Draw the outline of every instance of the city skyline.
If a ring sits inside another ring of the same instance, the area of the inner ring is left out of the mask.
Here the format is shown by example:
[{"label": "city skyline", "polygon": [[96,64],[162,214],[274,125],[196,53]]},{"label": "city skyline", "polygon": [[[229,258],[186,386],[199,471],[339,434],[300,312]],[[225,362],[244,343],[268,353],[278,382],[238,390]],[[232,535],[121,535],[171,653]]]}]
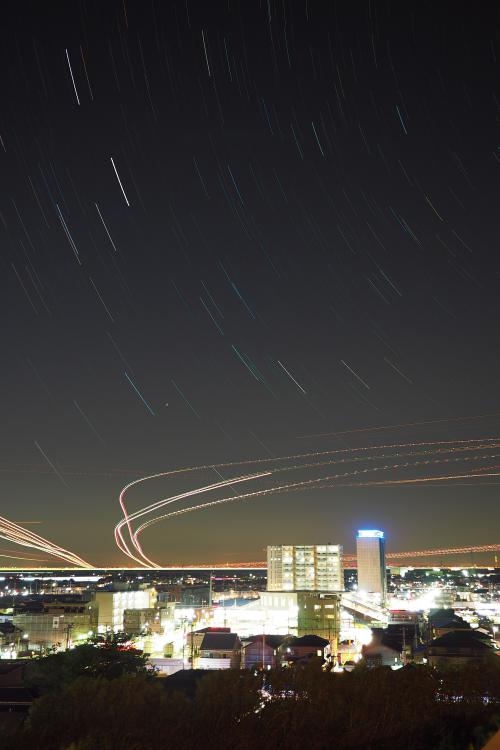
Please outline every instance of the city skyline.
[{"label": "city skyline", "polygon": [[6,73],[0,86],[5,107],[0,120],[0,234],[3,308],[2,353],[1,561],[15,565],[59,562],[52,552],[99,566],[264,560],[267,545],[338,543],[352,556],[356,529],[384,529],[390,552],[497,544],[500,431],[498,327],[500,266],[496,254],[498,161],[498,42],[494,8],[473,16],[447,6],[305,3],[233,5],[184,1],[150,5],[112,0],[107,3],[8,6],[0,31]]}]

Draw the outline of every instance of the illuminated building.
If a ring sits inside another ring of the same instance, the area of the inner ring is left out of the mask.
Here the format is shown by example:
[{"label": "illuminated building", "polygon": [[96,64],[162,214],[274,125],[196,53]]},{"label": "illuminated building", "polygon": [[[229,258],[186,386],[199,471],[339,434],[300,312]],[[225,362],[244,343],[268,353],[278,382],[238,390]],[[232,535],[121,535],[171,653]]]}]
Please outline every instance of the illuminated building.
[{"label": "illuminated building", "polygon": [[328,658],[331,652],[331,641],[314,634],[308,634],[301,637],[295,637],[286,641],[281,648],[282,654],[282,663],[286,663],[290,665],[307,662],[313,657],[319,658],[323,660]]},{"label": "illuminated building", "polygon": [[13,625],[21,631],[23,642],[33,648],[41,650],[54,647],[64,649],[79,641],[87,639],[90,631],[95,631],[97,624],[97,612],[94,603],[76,602],[64,602],[57,601],[40,604],[34,603],[14,613],[13,620]]},{"label": "illuminated building", "polygon": [[381,602],[385,602],[387,590],[385,555],[385,545],[384,532],[379,530],[359,530],[357,534],[357,558],[358,580],[358,591],[371,595],[375,595]]},{"label": "illuminated building", "polygon": [[281,655],[279,651],[287,636],[279,635],[262,634],[249,637],[243,641],[242,656],[242,667],[246,669],[258,668],[262,667],[267,669],[279,667],[281,663]]},{"label": "illuminated building", "polygon": [[141,590],[99,591],[95,593],[95,602],[98,607],[98,632],[103,633],[109,631],[117,633],[124,630],[124,614],[125,610],[139,609],[149,609],[154,608],[156,601],[156,592],[154,588],[146,588]]},{"label": "illuminated building", "polygon": [[286,592],[268,592],[261,592],[260,598],[251,600],[239,606],[224,607],[220,606],[213,610],[213,625],[229,627],[233,632],[237,632],[241,638],[253,636],[257,633],[300,636],[308,634],[313,634],[328,639],[333,645],[337,642],[340,626],[340,608],[341,594],[308,591]]},{"label": "illuminated building", "polygon": [[137,608],[133,609],[124,609],[124,625],[123,629],[126,634],[130,636],[137,636],[147,632],[152,633],[159,633],[161,629],[160,610],[153,608],[146,608],[144,609]]},{"label": "illuminated building", "polygon": [[193,667],[197,669],[237,669],[240,667],[241,655],[241,642],[237,634],[230,632],[226,629],[222,629],[206,628],[201,634],[201,639],[198,646],[195,646],[195,642],[193,638],[193,650],[192,659]]},{"label": "illuminated building", "polygon": [[267,558],[268,576],[267,591],[343,591],[343,581],[342,546],[329,544],[323,545],[273,545],[267,547]]}]

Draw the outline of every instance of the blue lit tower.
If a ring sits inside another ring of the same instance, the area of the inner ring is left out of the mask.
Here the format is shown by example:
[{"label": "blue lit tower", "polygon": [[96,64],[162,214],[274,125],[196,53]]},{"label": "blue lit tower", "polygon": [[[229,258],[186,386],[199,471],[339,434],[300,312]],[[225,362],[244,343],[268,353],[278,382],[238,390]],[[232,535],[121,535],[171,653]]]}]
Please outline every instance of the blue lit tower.
[{"label": "blue lit tower", "polygon": [[384,532],[379,530],[358,530],[357,535],[357,559],[358,581],[358,590],[374,596],[385,604],[387,590],[385,556],[385,545]]}]

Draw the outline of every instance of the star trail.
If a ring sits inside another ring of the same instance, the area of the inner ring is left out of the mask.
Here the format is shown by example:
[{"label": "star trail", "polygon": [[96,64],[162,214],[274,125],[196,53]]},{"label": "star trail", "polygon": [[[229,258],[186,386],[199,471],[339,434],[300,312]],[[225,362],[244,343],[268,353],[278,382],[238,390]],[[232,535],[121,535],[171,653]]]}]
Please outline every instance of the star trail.
[{"label": "star trail", "polygon": [[[499,356],[500,262],[497,248],[500,171],[500,17],[494,4],[479,9],[448,3],[299,0],[213,0],[6,3],[1,22],[0,203],[0,254],[2,290],[1,513],[14,558],[25,555],[15,542],[80,563],[127,564],[127,554],[147,564],[216,560],[260,560],[266,544],[333,538],[349,547],[355,528],[386,528],[389,551],[493,545],[498,524]],[[40,519],[40,537],[8,521],[19,517]],[[176,498],[185,503],[154,519],[142,511],[159,509]],[[122,487],[136,485],[122,509]],[[327,469],[342,458],[356,466]]]}]

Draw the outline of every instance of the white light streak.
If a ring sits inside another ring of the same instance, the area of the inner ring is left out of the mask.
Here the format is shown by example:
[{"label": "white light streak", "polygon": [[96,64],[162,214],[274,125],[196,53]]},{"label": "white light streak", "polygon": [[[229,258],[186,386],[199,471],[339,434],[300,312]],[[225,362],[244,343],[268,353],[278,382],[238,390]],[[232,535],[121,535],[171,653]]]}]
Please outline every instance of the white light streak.
[{"label": "white light streak", "polygon": [[111,162],[116,176],[127,206],[130,206],[130,204],[124,189],[121,181],[116,167],[114,161],[112,157],[110,157]]},{"label": "white light streak", "polygon": [[278,363],[289,377],[297,386],[305,395],[307,393],[304,389],[290,373],[284,365],[278,359]]},{"label": "white light streak", "polygon": [[65,50],[72,81],[76,98],[78,105],[79,107],[80,105],[80,101],[77,90],[75,80],[73,74],[69,56],[68,49]]}]

